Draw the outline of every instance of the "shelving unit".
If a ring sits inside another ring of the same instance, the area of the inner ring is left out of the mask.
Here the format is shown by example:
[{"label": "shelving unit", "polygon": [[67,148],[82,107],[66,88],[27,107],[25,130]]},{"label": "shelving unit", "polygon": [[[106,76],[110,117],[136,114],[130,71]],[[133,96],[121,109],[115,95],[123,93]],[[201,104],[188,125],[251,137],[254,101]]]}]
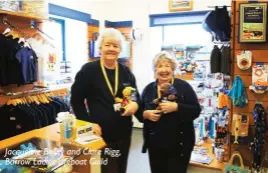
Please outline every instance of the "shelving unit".
[{"label": "shelving unit", "polygon": [[41,22],[48,21],[52,22],[53,20],[48,19],[50,18],[42,18],[35,16],[31,16],[24,14],[12,12],[0,10],[0,16],[5,16],[11,19],[11,20],[14,19],[22,21],[28,21],[26,20],[30,21],[32,20],[36,22]]},{"label": "shelving unit", "polygon": [[202,144],[202,147],[208,148],[208,156],[212,158],[213,159],[211,163],[209,165],[205,164],[202,164],[194,162],[190,162],[190,165],[201,167],[206,168],[217,170],[222,170],[224,167],[224,163],[219,161],[217,161],[215,156],[212,152],[211,145],[211,143],[206,143]]}]

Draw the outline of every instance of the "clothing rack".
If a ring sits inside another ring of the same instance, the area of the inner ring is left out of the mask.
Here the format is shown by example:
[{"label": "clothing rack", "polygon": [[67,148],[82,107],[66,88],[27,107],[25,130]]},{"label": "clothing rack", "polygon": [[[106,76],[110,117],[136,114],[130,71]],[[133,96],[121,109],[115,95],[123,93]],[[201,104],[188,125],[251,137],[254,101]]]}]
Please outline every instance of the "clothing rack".
[{"label": "clothing rack", "polygon": [[30,24],[32,28],[36,29],[38,31],[43,34],[47,37],[52,40],[54,40],[52,37],[47,34],[37,27],[35,22],[33,21],[31,21],[31,24]]},{"label": "clothing rack", "polygon": [[67,88],[52,89],[44,88],[34,88],[36,89],[29,90],[22,92],[18,92],[12,93],[10,92],[1,94],[0,97],[0,107],[8,102],[8,100],[18,98],[24,97],[37,95],[40,94],[49,93],[53,93],[53,95],[58,95],[62,96],[63,95],[67,95],[68,91]]},{"label": "clothing rack", "polygon": [[232,7],[230,6],[225,5],[223,6],[206,6],[209,8],[221,7],[219,8],[227,7]]},{"label": "clothing rack", "polygon": [[13,24],[5,17],[3,17],[3,21],[2,19],[3,24],[7,25],[18,32],[23,35],[24,38],[30,38],[30,36],[22,31],[20,28]]},{"label": "clothing rack", "polygon": [[[3,21],[2,19],[3,24],[8,25],[8,27],[10,27],[18,32],[24,36],[21,37],[25,37],[23,38],[27,39],[32,37],[30,36],[22,31],[22,30],[11,22],[5,17],[3,17]],[[30,26],[30,27],[35,29],[39,32],[41,33],[47,37],[52,40],[54,40],[54,39],[44,32],[37,27],[34,21],[31,21]],[[47,41],[54,49],[55,47],[51,42],[46,39],[43,40]]]}]

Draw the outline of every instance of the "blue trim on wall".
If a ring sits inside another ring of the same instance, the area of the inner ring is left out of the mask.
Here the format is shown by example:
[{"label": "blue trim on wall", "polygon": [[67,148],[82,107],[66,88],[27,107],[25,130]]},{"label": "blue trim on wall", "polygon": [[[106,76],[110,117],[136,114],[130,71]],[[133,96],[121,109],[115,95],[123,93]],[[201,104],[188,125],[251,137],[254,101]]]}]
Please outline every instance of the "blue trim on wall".
[{"label": "blue trim on wall", "polygon": [[66,34],[65,27],[65,20],[56,18],[50,17],[51,20],[55,21],[55,22],[60,24],[61,25],[62,35],[62,50],[63,52],[62,57],[62,61],[66,61],[66,37],[65,32]]},{"label": "blue trim on wall", "polygon": [[78,11],[71,9],[60,6],[53,4],[49,3],[49,14],[50,14],[63,17],[72,19],[82,21],[90,24],[91,22],[91,15],[89,14]]},{"label": "blue trim on wall", "polygon": [[113,22],[106,20],[105,21],[105,27],[114,27]]},{"label": "blue trim on wall", "polygon": [[[200,17],[199,18],[204,16],[204,18],[206,14],[212,10],[207,10],[205,11],[189,11],[185,12],[171,13],[159,14],[155,14],[149,15],[150,19],[150,27],[161,26],[173,25],[186,24],[196,24],[201,22],[200,19],[198,19],[195,21],[183,22],[181,23],[174,21],[176,17],[177,18],[188,18],[186,17],[192,18],[192,19],[196,17],[196,18]],[[157,24],[155,24],[156,19],[157,20],[162,20],[160,19],[165,20],[163,19],[168,19],[169,22],[165,22]]]},{"label": "blue trim on wall", "polygon": [[93,19],[91,19],[91,21],[90,25],[92,25],[99,26],[100,24],[99,20]]},{"label": "blue trim on wall", "polygon": [[111,27],[115,28],[122,27],[132,27],[133,26],[133,22],[131,21],[123,21],[113,22],[106,20],[105,21],[105,27]]}]

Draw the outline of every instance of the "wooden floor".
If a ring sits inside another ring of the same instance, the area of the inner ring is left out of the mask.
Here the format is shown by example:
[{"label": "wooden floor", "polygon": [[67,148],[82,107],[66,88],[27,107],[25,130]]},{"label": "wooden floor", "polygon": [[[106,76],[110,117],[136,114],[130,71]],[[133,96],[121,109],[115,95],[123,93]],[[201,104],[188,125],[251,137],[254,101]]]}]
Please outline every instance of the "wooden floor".
[{"label": "wooden floor", "polygon": [[[142,134],[142,130],[140,129],[135,128],[133,132],[132,139],[132,143],[129,158],[128,162],[128,166],[127,173],[150,173],[150,169],[148,159],[148,155],[146,154],[141,153],[142,141],[143,143]],[[202,168],[194,166],[190,166],[187,172],[188,173],[205,173],[203,172],[210,173],[221,173],[221,171],[214,170]]]}]

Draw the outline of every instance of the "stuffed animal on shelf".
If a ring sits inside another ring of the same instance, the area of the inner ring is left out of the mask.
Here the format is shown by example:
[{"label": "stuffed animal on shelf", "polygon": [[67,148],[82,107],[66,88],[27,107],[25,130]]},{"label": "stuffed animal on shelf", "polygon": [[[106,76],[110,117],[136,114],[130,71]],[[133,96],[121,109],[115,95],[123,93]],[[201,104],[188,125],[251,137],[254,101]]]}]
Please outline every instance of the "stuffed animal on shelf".
[{"label": "stuffed animal on shelf", "polygon": [[126,87],[122,92],[123,94],[123,98],[116,97],[115,100],[116,103],[120,105],[120,106],[117,107],[116,111],[118,111],[122,113],[124,113],[125,109],[126,106],[133,101],[136,101],[136,89],[135,89],[131,87]]},{"label": "stuffed animal on shelf", "polygon": [[[159,91],[161,96],[158,98],[153,100],[154,104],[159,105],[159,103],[163,102],[164,101],[169,101],[174,102],[177,98],[177,92],[175,88],[172,84],[168,83],[163,83],[165,84],[160,85],[160,87]],[[160,108],[161,107],[157,106],[156,110],[160,110]]]}]

